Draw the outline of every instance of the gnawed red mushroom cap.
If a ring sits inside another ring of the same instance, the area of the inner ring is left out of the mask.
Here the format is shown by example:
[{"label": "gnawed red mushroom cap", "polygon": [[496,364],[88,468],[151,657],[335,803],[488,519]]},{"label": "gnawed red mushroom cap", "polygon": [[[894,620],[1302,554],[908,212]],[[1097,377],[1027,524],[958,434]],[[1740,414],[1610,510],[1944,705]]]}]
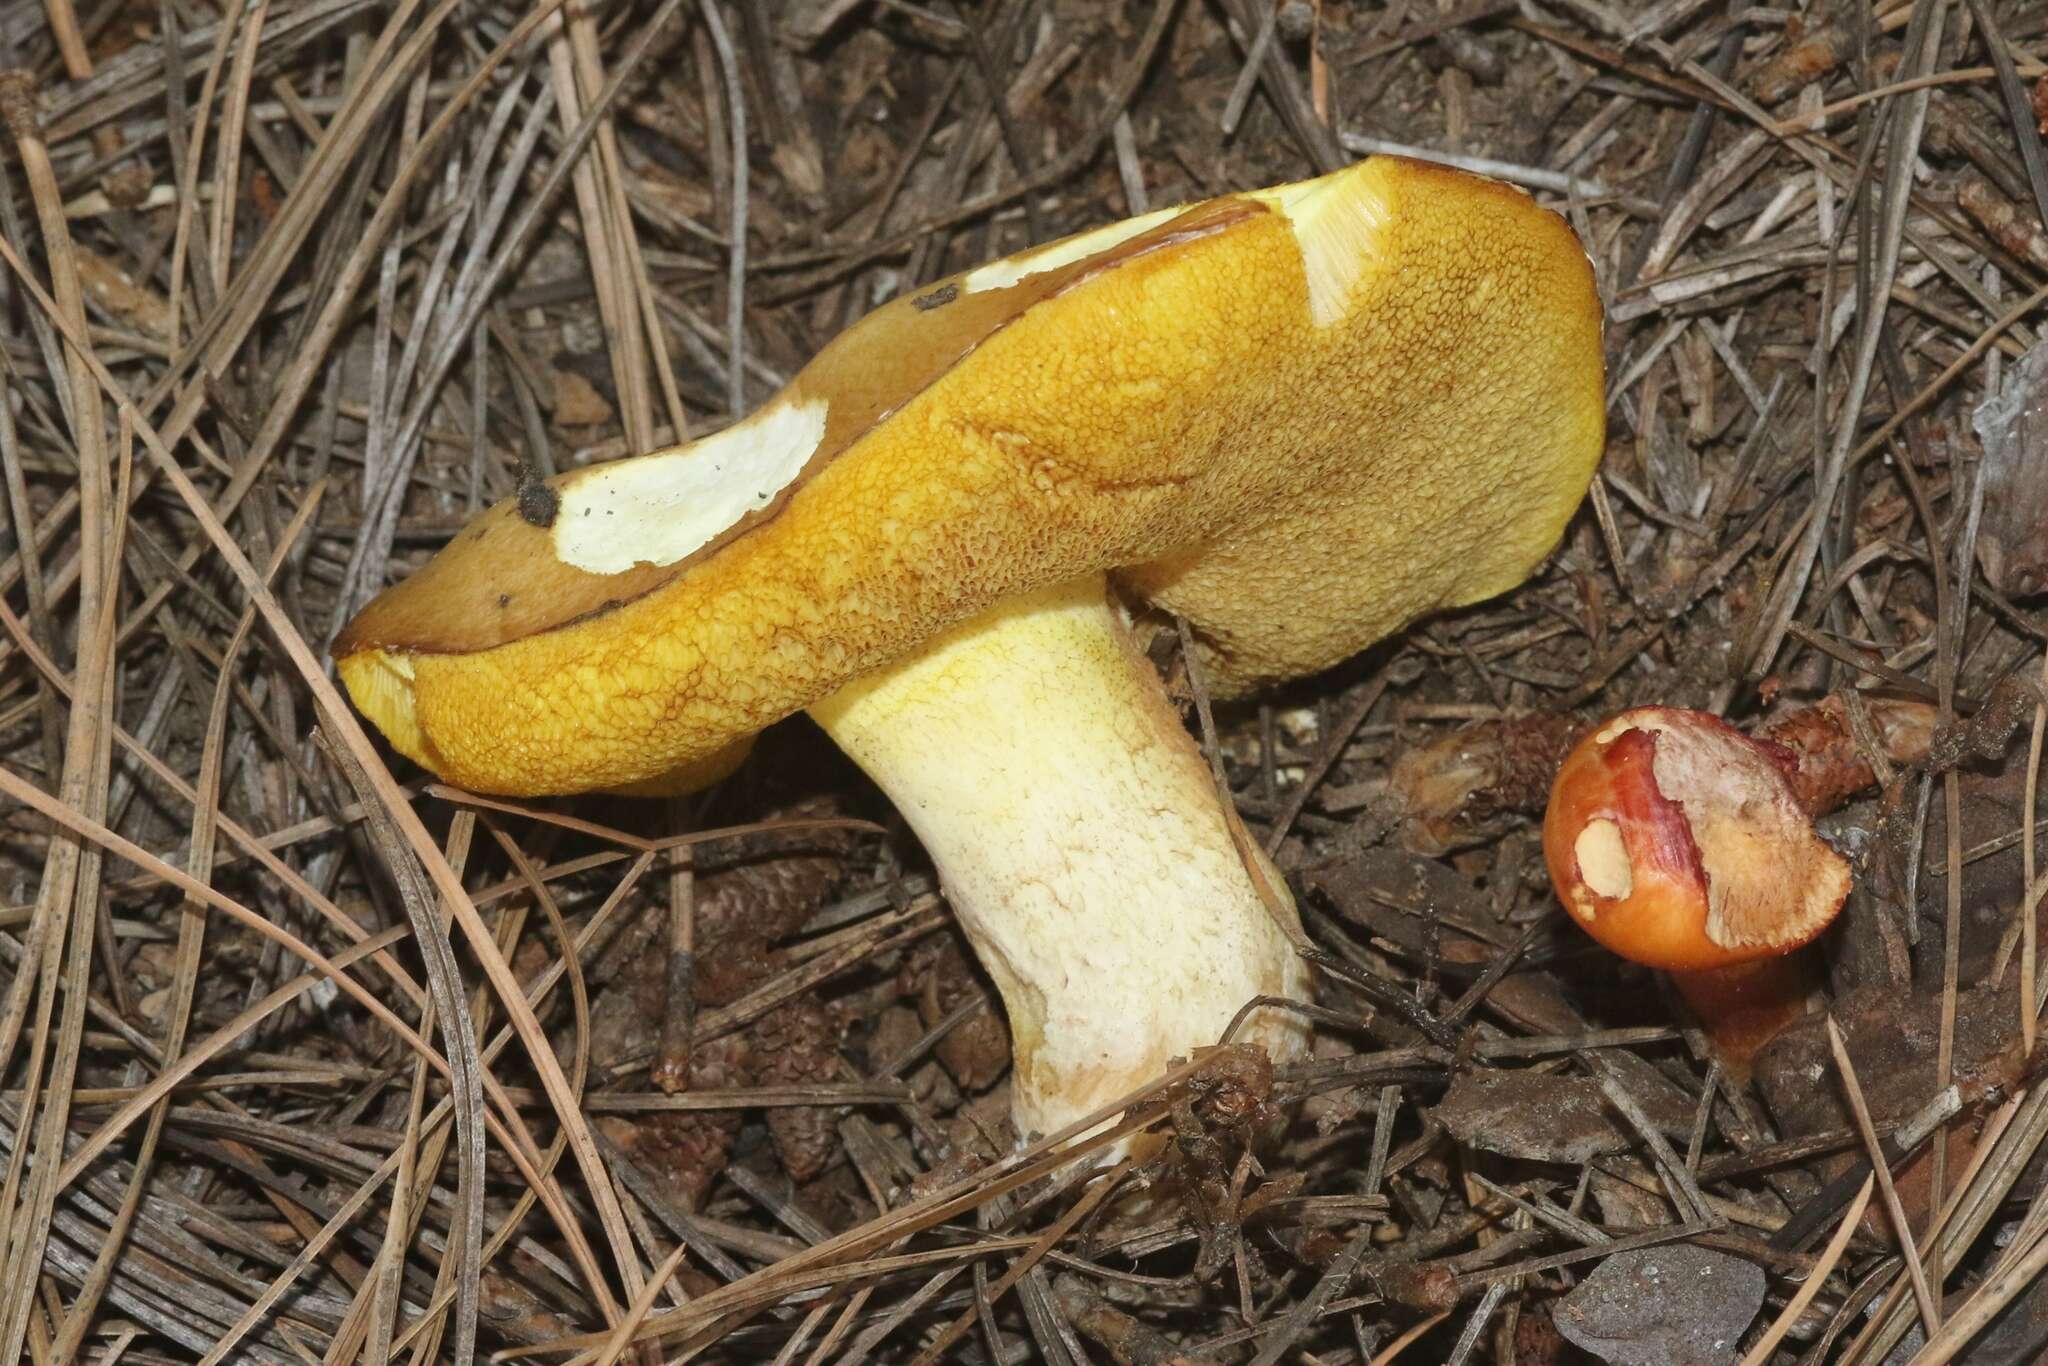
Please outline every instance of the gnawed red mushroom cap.
[{"label": "gnawed red mushroom cap", "polygon": [[1643,708],[1619,714],[1586,737],[1566,758],[1554,784],[1544,827],[1544,855],[1563,905],[1588,933],[1618,956],[1675,973],[1704,972],[1786,953],[1818,937],[1838,912],[1851,885],[1848,864],[1818,836],[1786,777],[1796,761],[1783,747],[1752,739],[1712,715],[1672,708]]}]

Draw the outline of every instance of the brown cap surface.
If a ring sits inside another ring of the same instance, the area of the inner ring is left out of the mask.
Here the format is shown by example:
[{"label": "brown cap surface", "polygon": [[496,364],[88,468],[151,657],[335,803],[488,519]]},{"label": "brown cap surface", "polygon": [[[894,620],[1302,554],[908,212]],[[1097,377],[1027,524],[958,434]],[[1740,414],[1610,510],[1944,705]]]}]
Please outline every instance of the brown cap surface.
[{"label": "brown cap surface", "polygon": [[1211,685],[1232,692],[1326,667],[1427,612],[1488,597],[1521,580],[1553,546],[1588,482],[1603,442],[1599,305],[1586,257],[1562,220],[1510,187],[1430,165],[1380,157],[1312,182],[1163,211],[1011,257],[884,306],[837,338],[769,404],[742,424],[692,445],[575,472],[489,510],[421,571],[365,608],[333,647],[351,694],[400,749],[455,783],[523,795],[641,783],[698,762],[1005,597],[1108,570],[1128,592],[1184,613],[1202,636]]}]

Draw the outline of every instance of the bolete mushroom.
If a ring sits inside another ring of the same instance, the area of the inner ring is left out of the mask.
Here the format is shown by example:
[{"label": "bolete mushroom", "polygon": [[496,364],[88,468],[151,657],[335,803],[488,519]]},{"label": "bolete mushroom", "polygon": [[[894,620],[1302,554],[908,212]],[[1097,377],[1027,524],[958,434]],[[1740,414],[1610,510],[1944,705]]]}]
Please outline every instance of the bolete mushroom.
[{"label": "bolete mushroom", "polygon": [[[805,709],[878,781],[922,840],[1010,1015],[1019,1133],[1050,1132],[1124,1094],[1221,1032],[1252,997],[1308,995],[1285,885],[1219,799],[1207,766],[1133,641],[1125,606],[1152,605],[1191,623],[1207,687],[1226,696],[1330,666],[1422,614],[1487,598],[1522,580],[1556,543],[1603,448],[1600,310],[1588,261],[1564,222],[1513,188],[1432,165],[1381,157],[1319,179],[1148,214],[996,261],[880,307],[834,340],[748,420],[691,444],[557,476],[486,512],[414,576],[369,604],[334,644],[342,679],[398,749],[455,784],[512,795],[685,784],[718,772],[758,728]],[[1286,1059],[1304,1047],[1306,1026],[1290,1012],[1260,1009],[1238,1034]]]},{"label": "bolete mushroom", "polygon": [[1796,952],[1823,933],[1851,890],[1850,866],[1820,838],[1792,780],[1800,775],[1800,756],[1785,745],[1749,737],[1713,715],[1681,708],[1643,707],[1617,714],[1585,736],[1560,765],[1545,817],[1543,839],[1547,866],[1560,901],[1583,929],[1617,956],[1667,972],[1728,1072],[1746,1084],[1753,1052],[1804,1012],[1808,989]]}]

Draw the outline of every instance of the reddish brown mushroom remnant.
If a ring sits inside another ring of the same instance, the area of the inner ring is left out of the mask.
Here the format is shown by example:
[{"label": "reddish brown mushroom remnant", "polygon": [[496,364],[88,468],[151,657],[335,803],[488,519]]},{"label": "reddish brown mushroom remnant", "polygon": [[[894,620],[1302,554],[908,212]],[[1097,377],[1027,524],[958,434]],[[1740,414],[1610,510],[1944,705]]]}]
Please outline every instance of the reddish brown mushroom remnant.
[{"label": "reddish brown mushroom remnant", "polygon": [[1565,759],[1554,784],[1543,830],[1546,861],[1559,898],[1573,918],[1606,948],[1632,961],[1665,971],[1710,1037],[1725,1069],[1746,1081],[1751,1053],[1804,1010],[1805,978],[1793,953],[1820,935],[1838,912],[1851,885],[1848,865],[1818,835],[1792,784],[1799,760],[1786,746],[1749,737],[1709,714],[1674,708],[1641,708],[1622,713],[1590,732]]}]

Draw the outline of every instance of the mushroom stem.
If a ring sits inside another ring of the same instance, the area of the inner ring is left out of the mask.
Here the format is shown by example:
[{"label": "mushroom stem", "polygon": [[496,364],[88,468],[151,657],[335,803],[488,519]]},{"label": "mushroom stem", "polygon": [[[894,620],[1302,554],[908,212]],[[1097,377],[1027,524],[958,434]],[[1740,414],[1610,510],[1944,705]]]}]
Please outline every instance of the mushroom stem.
[{"label": "mushroom stem", "polygon": [[1711,1041],[1714,1056],[1738,1087],[1748,1084],[1754,1054],[1782,1030],[1805,1014],[1811,987],[1809,964],[1805,952],[1797,951],[1784,956],[1694,972],[1671,972],[1672,985]]},{"label": "mushroom stem", "polygon": [[[1007,601],[811,706],[810,713],[883,789],[923,841],[973,947],[1002,995],[1014,1038],[1013,1111],[1020,1137],[1055,1131],[1152,1079],[1175,1057],[1217,1041],[1241,1007],[1259,994],[1306,1000],[1309,979],[1277,915],[1261,897],[1205,764],[1097,574]],[[1307,1027],[1297,1014],[1261,1008],[1234,1036],[1286,1061],[1305,1051]],[[1246,844],[1288,920],[1295,915],[1278,872]]]}]

